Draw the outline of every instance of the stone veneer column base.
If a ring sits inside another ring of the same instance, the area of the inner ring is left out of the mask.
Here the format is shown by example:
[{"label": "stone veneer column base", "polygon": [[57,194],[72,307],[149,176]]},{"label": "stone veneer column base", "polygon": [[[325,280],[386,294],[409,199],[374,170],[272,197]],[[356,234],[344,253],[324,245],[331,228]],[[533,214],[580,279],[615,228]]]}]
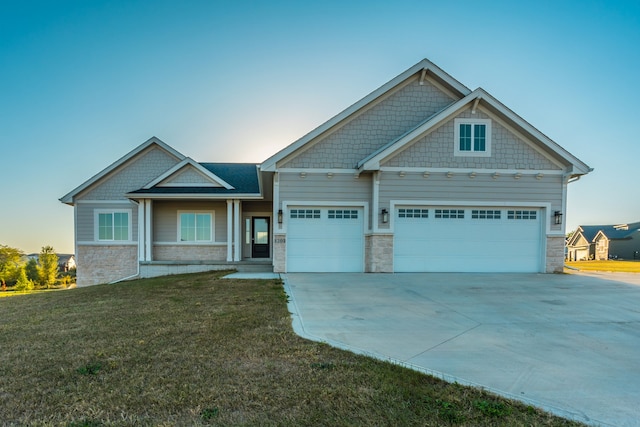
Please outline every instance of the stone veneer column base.
[{"label": "stone veneer column base", "polygon": [[274,273],[284,273],[286,264],[286,234],[274,234],[273,260],[273,269]]},{"label": "stone veneer column base", "polygon": [[365,272],[374,273],[393,273],[393,234],[373,234],[365,236]]},{"label": "stone veneer column base", "polygon": [[564,256],[565,238],[561,236],[556,237],[547,237],[546,242],[546,273],[562,273],[564,266]]}]

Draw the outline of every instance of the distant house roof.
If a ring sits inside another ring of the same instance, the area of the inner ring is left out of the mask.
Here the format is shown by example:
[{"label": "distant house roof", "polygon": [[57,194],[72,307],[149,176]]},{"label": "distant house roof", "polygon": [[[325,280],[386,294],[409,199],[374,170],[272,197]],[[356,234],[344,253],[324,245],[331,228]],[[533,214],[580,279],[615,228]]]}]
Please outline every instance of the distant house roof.
[{"label": "distant house roof", "polygon": [[261,196],[260,176],[257,164],[249,163],[197,163],[202,167],[215,176],[229,184],[230,188],[223,186],[166,186],[154,185],[148,188],[142,188],[128,193],[127,196],[131,198],[136,198],[136,196],[149,195],[160,198],[165,197],[191,195],[196,196],[211,196],[248,195]]},{"label": "distant house roof", "polygon": [[602,234],[610,240],[627,239],[631,237],[631,235],[640,231],[640,222],[635,223],[623,224],[617,225],[605,226],[599,230]]}]

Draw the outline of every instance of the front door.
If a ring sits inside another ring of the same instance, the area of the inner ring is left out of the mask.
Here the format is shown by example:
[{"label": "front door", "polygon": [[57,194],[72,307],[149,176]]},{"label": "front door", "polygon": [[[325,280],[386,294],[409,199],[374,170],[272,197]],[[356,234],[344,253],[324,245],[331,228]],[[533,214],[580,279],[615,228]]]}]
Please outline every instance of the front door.
[{"label": "front door", "polygon": [[252,235],[251,258],[269,258],[270,254],[269,218],[270,217],[252,217]]}]

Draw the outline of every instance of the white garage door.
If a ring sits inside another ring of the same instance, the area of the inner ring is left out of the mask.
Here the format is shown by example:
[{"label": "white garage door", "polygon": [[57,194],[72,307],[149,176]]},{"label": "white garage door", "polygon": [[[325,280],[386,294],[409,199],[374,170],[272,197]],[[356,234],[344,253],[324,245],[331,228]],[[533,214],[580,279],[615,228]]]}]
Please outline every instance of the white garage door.
[{"label": "white garage door", "polygon": [[286,248],[288,272],[363,272],[364,230],[364,217],[362,208],[338,207],[292,207],[288,210],[287,219],[287,241]]},{"label": "white garage door", "polygon": [[422,207],[407,206],[396,208],[394,222],[394,272],[541,272],[541,217],[539,209],[517,208],[497,208],[437,207],[426,206]]}]

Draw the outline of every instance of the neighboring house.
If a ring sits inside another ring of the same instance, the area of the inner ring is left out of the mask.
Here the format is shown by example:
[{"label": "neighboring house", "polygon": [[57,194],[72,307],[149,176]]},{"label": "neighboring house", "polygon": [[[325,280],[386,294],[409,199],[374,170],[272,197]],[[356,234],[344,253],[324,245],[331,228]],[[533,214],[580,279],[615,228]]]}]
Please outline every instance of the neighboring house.
[{"label": "neighboring house", "polygon": [[640,259],[640,222],[632,223],[612,225],[603,225],[579,226],[571,237],[567,242],[567,258],[571,261],[593,260],[622,259],[631,260],[636,259]]},{"label": "neighboring house", "polygon": [[562,216],[566,209],[567,184],[592,170],[482,89],[471,90],[425,59],[260,164],[197,163],[154,137],[60,199],[64,203],[74,206],[79,285],[180,272],[232,267],[244,263],[266,260],[275,272],[408,272],[412,271],[493,272],[553,272],[562,270],[565,244]]},{"label": "neighboring house", "polygon": [[[73,269],[77,268],[75,260],[75,256],[72,254],[56,254],[58,258],[58,270],[62,272],[66,272]],[[26,256],[30,261],[32,259],[39,263],[39,253],[33,253]]]},{"label": "neighboring house", "polygon": [[602,228],[607,227],[606,225],[584,225],[578,227],[567,241],[566,245],[567,251],[566,259],[570,261],[577,261],[595,259],[595,246],[594,239],[597,234]]},{"label": "neighboring house", "polygon": [[58,267],[59,271],[64,272],[78,268],[75,261],[75,256],[72,254],[57,254],[58,258]]}]

